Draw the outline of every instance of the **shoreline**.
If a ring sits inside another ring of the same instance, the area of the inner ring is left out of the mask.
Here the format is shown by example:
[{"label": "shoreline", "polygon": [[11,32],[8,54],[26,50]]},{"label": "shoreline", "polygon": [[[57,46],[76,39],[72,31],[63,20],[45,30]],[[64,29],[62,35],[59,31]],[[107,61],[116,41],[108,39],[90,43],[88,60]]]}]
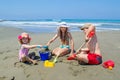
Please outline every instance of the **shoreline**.
[{"label": "shoreline", "polygon": [[[109,70],[102,67],[102,65],[78,65],[78,62],[76,61],[67,61],[67,56],[60,57],[58,63],[55,64],[55,67],[51,68],[47,68],[43,66],[43,63],[45,62],[40,61],[39,60],[38,65],[29,65],[22,63],[17,63],[15,66],[14,63],[17,62],[18,62],[18,53],[20,45],[19,44],[17,38],[17,36],[23,32],[25,32],[21,29],[8,27],[0,27],[0,46],[1,44],[0,53],[0,66],[1,64],[0,71],[0,80],[11,80],[14,76],[15,78],[15,80],[35,80],[33,79],[40,80],[80,80],[78,79],[85,80],[116,80],[120,79],[120,75],[119,77],[120,71],[119,67],[120,65],[120,60],[119,56],[120,48],[120,31],[113,31],[97,32],[98,42],[99,42],[103,58],[103,62],[110,59],[114,61],[115,63],[115,67],[112,69],[114,70]],[[45,45],[47,41],[53,37],[55,33],[36,33],[28,32],[32,38],[31,44],[40,44]],[[71,32],[72,35],[74,40],[75,46],[75,50],[77,50],[80,46],[81,45],[83,40],[84,40],[84,34],[81,32]],[[50,45],[50,48],[51,50],[60,45],[60,43],[58,43],[58,38],[55,42]],[[31,49],[30,52],[35,52],[39,57],[38,51],[41,49],[34,48],[36,49]]]},{"label": "shoreline", "polygon": [[[50,33],[56,33],[57,31],[57,27],[53,27],[56,29],[53,31],[51,31],[47,30],[46,26],[45,29],[43,28],[45,27],[41,27],[40,26],[38,30],[41,28],[42,29],[46,30],[48,31],[43,31],[41,32],[37,31],[37,29],[35,33],[35,30],[33,31],[29,29],[25,29],[17,27],[10,26],[12,27],[8,26],[1,26],[0,24],[0,28],[2,29],[6,28],[7,29],[13,28],[12,29],[20,31],[25,32],[36,34],[42,34],[40,33],[44,34],[48,33],[52,34]],[[98,27],[96,28],[96,32],[99,32],[97,33],[102,32],[115,32],[113,31],[119,32],[120,30],[112,29],[114,30],[106,30],[108,29],[104,30],[97,30],[97,28],[100,28]],[[83,32],[80,30],[78,29],[80,28],[76,27],[77,30],[72,30],[71,31],[72,27],[70,27],[70,32],[74,32],[72,33],[77,32]],[[49,28],[51,28],[50,26]],[[1,31],[2,31],[2,30],[1,29]]]}]

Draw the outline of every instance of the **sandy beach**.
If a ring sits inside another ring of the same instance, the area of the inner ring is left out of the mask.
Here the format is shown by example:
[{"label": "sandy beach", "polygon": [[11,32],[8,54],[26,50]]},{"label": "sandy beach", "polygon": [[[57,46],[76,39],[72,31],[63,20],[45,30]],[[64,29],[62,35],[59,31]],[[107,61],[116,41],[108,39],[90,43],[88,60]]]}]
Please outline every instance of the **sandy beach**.
[{"label": "sandy beach", "polygon": [[[110,59],[114,61],[115,63],[115,67],[111,70],[106,69],[101,66],[103,65],[79,65],[77,61],[68,61],[67,59],[67,55],[64,56],[59,58],[58,61],[53,68],[47,68],[43,66],[44,62],[39,60],[38,65],[30,65],[22,63],[19,62],[18,57],[18,53],[20,46],[18,42],[17,37],[21,32],[25,32],[23,30],[15,28],[7,27],[0,27],[0,69],[0,80],[119,80],[120,78],[120,53],[120,31],[111,31],[101,32],[97,32],[98,40],[101,50],[103,58],[103,62]],[[51,39],[55,33],[32,33],[28,32],[32,38],[31,44],[38,44],[45,45],[49,39]],[[74,40],[75,46],[75,50],[76,50],[80,47],[83,42],[84,38],[84,36],[82,32],[72,32],[72,35]],[[55,42],[51,44],[49,48],[51,49],[51,50],[60,45],[59,41],[57,39]],[[35,52],[39,57],[39,53],[37,53],[41,50],[37,48],[33,49],[31,49],[30,52]]]}]

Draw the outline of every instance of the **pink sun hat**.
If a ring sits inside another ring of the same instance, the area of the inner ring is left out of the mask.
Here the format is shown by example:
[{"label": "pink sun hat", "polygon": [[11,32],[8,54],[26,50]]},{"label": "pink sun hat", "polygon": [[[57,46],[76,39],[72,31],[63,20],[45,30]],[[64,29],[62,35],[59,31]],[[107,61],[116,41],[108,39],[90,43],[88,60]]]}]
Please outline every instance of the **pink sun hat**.
[{"label": "pink sun hat", "polygon": [[22,34],[18,36],[18,40],[21,40],[23,38],[27,38],[31,40],[31,38],[28,33],[24,32],[22,33],[20,33]]}]

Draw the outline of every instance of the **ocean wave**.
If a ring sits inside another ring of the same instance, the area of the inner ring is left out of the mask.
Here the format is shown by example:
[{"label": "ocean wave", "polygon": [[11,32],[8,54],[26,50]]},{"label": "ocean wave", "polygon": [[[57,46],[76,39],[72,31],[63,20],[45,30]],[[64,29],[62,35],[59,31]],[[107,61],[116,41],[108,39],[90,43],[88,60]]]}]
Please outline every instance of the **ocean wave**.
[{"label": "ocean wave", "polygon": [[[32,29],[37,32],[37,30],[41,30],[44,29],[42,30],[48,29],[48,32],[50,30],[51,31],[55,31],[61,20],[57,19],[59,20],[56,20],[52,19],[54,20],[44,21],[4,21],[0,22],[0,25],[6,26],[10,26],[19,28],[26,29],[31,31],[31,29]],[[105,30],[120,30],[120,23],[116,23],[110,22],[112,23],[100,22],[90,22],[95,25],[97,30],[99,31],[100,29],[100,31]],[[68,26],[70,26],[71,29],[69,30],[74,31],[79,31],[78,27],[81,26],[82,26],[87,22],[67,22],[69,21],[66,22]]]},{"label": "ocean wave", "polygon": [[[53,25],[54,26],[59,25],[60,22],[55,20],[56,21],[6,21],[0,22],[0,24],[4,24],[8,25],[6,24],[15,25],[19,25],[23,26],[26,25],[24,26],[29,25]],[[120,26],[120,23],[102,23],[98,22],[100,23],[96,22],[98,23],[92,22],[90,22],[96,26],[102,26],[106,25],[113,26]],[[74,23],[70,22],[65,22],[70,26],[82,26],[87,22],[78,22],[80,23],[76,22]]]}]

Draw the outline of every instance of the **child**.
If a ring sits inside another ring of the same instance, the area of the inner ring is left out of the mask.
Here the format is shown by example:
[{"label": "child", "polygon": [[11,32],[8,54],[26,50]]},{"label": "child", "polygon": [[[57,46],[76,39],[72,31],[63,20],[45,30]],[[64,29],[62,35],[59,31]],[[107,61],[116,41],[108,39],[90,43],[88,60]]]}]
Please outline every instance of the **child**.
[{"label": "child", "polygon": [[81,31],[82,29],[85,35],[86,47],[87,48],[81,48],[83,49],[79,50],[78,54],[76,56],[78,60],[85,63],[95,65],[103,63],[102,62],[102,57],[99,46],[97,39],[97,37],[95,33],[95,26],[94,25],[90,23],[86,23],[82,28],[81,26]]},{"label": "child", "polygon": [[[70,33],[69,31],[68,33],[68,27],[66,23],[64,22],[63,21],[59,27],[58,26],[58,31],[56,35],[55,33],[55,36],[47,43],[47,47],[48,46],[54,41],[58,38],[60,38],[61,42],[61,45],[53,50],[52,53],[53,54],[55,54],[57,56],[61,55],[65,55],[65,54],[69,53],[70,47],[71,49],[71,55],[73,52],[74,48],[74,44],[73,39]],[[70,41],[70,46],[69,43],[69,39]]]},{"label": "child", "polygon": [[39,48],[43,46],[41,45],[29,45],[29,44],[31,40],[31,39],[28,33],[22,32],[24,33],[20,33],[22,34],[18,36],[18,39],[21,45],[21,47],[19,51],[19,60],[22,62],[27,62],[25,61],[35,64],[37,64],[37,61],[32,59],[28,56],[29,49],[35,48],[38,47]]}]

